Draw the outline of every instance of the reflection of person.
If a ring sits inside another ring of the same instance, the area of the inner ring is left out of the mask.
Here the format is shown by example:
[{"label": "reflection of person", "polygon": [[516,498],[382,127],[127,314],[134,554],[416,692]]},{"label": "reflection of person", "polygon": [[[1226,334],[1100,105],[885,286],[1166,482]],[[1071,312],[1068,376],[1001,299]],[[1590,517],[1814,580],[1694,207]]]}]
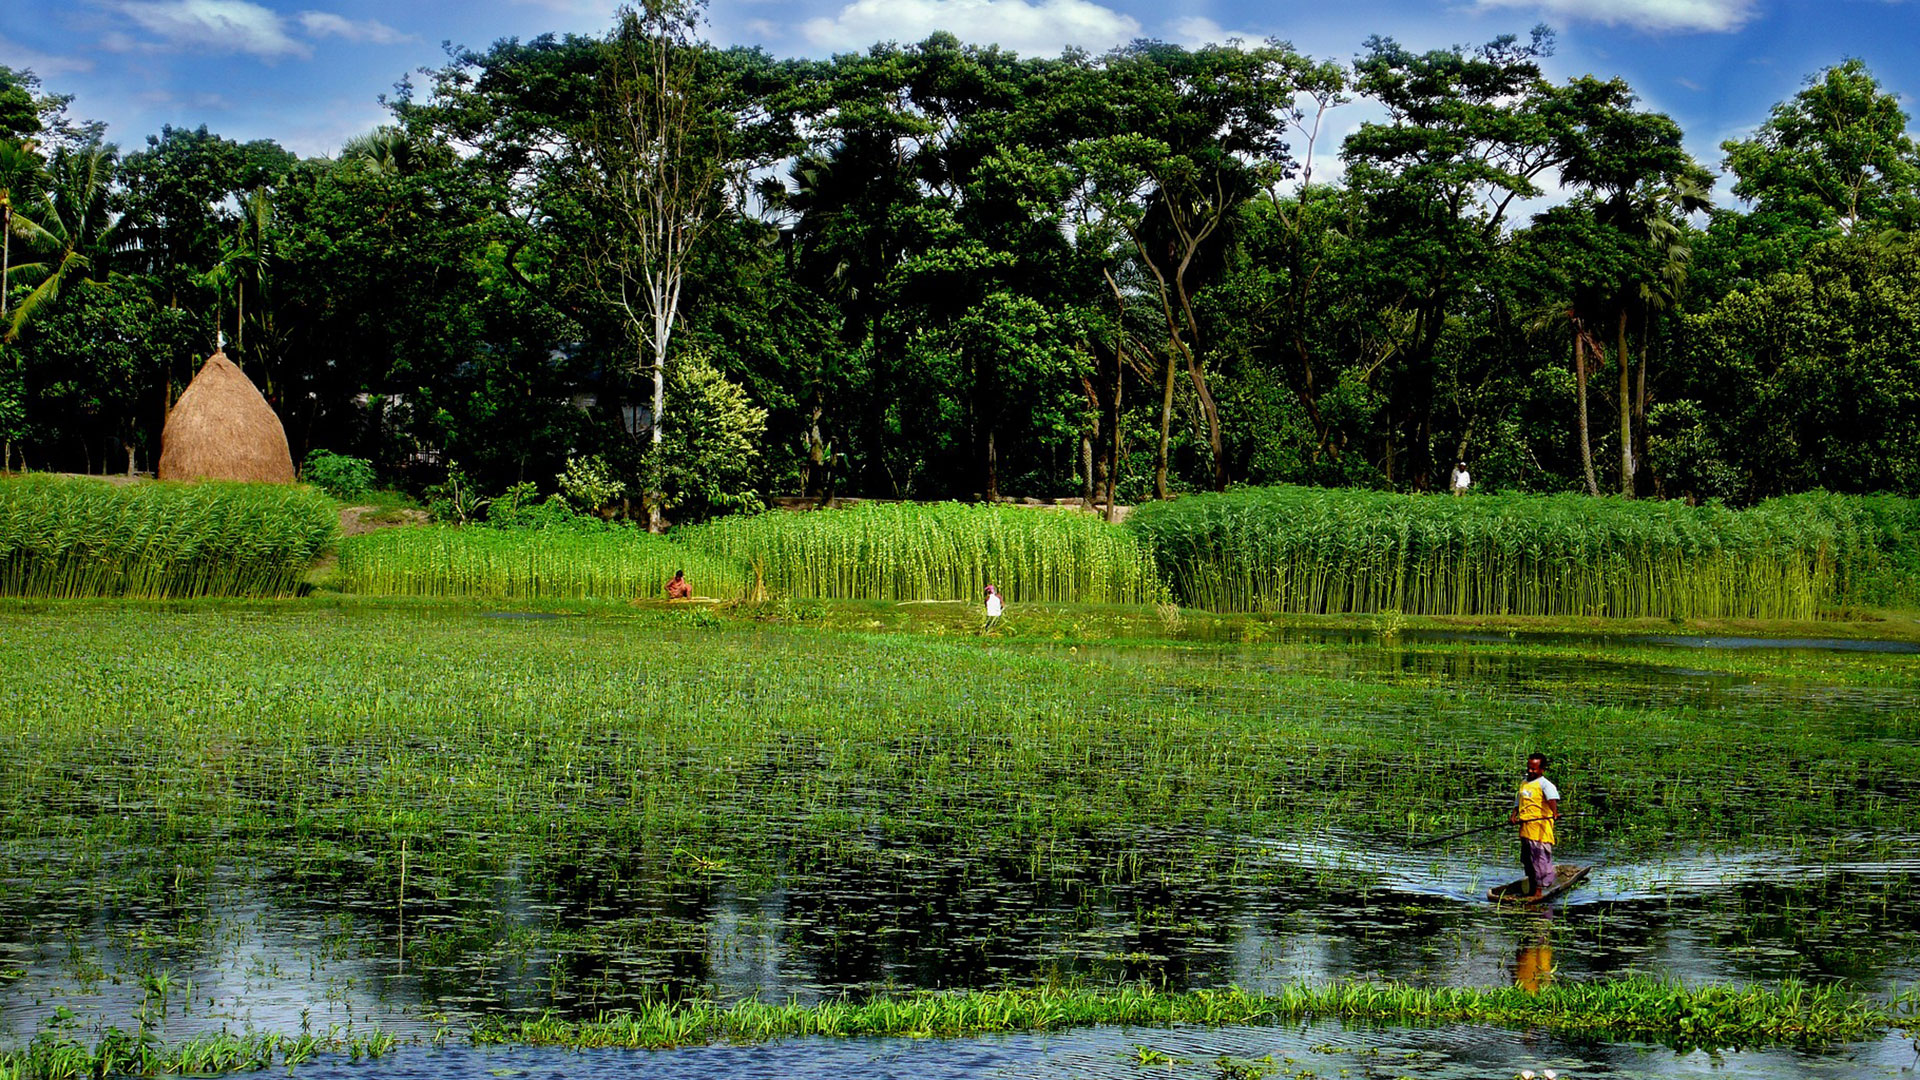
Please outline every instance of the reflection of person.
[{"label": "reflection of person", "polygon": [[1554,973],[1554,961],[1549,932],[1551,919],[1542,917],[1538,921],[1531,941],[1520,946],[1516,956],[1514,975],[1514,984],[1530,993],[1537,993],[1543,985],[1551,981]]},{"label": "reflection of person", "polygon": [[985,588],[985,601],[986,621],[982,629],[992,629],[1003,612],[1003,603],[1002,598],[994,584],[987,584]]},{"label": "reflection of person", "polygon": [[1508,821],[1519,825],[1521,859],[1531,890],[1530,899],[1539,899],[1543,891],[1556,883],[1556,874],[1553,861],[1554,820],[1558,818],[1560,797],[1556,787],[1545,776],[1546,760],[1543,754],[1533,753],[1526,760],[1527,779],[1520,788],[1515,808]]},{"label": "reflection of person", "polygon": [[1451,494],[1458,496],[1465,494],[1471,485],[1471,477],[1466,465],[1462,460],[1456,464],[1451,472],[1449,484]]},{"label": "reflection of person", "polygon": [[666,586],[666,595],[669,600],[681,600],[690,599],[692,595],[691,584],[685,579],[683,570],[676,570],[674,577]]}]

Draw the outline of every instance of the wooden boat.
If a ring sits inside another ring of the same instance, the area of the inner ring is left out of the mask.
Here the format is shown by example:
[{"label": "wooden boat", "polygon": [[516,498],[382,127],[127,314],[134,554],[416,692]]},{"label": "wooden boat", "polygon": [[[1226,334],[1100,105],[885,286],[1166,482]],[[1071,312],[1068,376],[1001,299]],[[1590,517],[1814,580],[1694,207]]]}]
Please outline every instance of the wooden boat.
[{"label": "wooden boat", "polygon": [[1585,866],[1556,865],[1556,880],[1552,886],[1544,890],[1540,898],[1530,898],[1530,885],[1526,878],[1495,887],[1489,891],[1488,898],[1491,902],[1516,904],[1530,906],[1545,903],[1555,899],[1573,887],[1587,876],[1590,868]]}]

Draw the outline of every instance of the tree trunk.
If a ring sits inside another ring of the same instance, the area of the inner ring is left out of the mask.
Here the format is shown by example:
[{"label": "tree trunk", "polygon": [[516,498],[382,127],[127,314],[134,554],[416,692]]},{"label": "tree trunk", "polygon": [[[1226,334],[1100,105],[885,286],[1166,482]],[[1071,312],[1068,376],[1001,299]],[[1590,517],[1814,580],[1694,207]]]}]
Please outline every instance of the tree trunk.
[{"label": "tree trunk", "polygon": [[1156,497],[1162,501],[1170,499],[1167,481],[1171,415],[1173,404],[1175,372],[1175,358],[1170,352],[1167,358],[1163,386],[1163,398],[1160,421],[1160,427],[1155,479]]},{"label": "tree trunk", "polygon": [[[1636,373],[1636,387],[1633,420],[1635,435],[1634,453],[1636,462],[1644,463],[1647,459],[1646,449],[1647,433],[1646,417],[1647,411],[1647,371],[1651,330],[1651,316],[1643,322],[1638,367]],[[1638,489],[1636,468],[1636,492]]]},{"label": "tree trunk", "polygon": [[1199,399],[1201,414],[1207,425],[1207,434],[1212,461],[1214,487],[1216,491],[1224,491],[1227,485],[1227,472],[1222,432],[1217,406],[1209,390],[1204,372],[1195,354],[1189,351],[1188,356],[1189,373]]},{"label": "tree trunk", "polygon": [[1598,489],[1592,459],[1587,401],[1587,371],[1584,352],[1585,336],[1577,322],[1575,326],[1574,359],[1577,389],[1578,423],[1578,439],[1585,481],[1590,496],[1598,496]]},{"label": "tree trunk", "polygon": [[1633,497],[1635,465],[1632,430],[1631,357],[1628,347],[1628,313],[1624,306],[1618,314],[1616,347],[1618,380],[1618,410],[1620,433],[1620,495]]}]

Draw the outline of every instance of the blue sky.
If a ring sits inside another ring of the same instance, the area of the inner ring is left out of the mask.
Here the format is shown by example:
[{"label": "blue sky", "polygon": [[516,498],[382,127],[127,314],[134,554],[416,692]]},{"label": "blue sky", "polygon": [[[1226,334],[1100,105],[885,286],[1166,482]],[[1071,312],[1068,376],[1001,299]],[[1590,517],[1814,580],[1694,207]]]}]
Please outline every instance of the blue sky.
[{"label": "blue sky", "polygon": [[[825,55],[888,39],[911,41],[943,27],[970,41],[993,40],[1026,54],[1053,54],[1069,42],[1097,51],[1142,35],[1181,42],[1275,36],[1316,57],[1349,61],[1369,34],[1384,34],[1416,48],[1478,42],[1545,22],[1558,32],[1558,51],[1547,67],[1556,78],[1589,73],[1625,77],[1647,104],[1679,120],[1696,157],[1717,168],[1720,141],[1745,134],[1815,71],[1849,57],[1860,57],[1913,114],[1920,91],[1920,0],[1335,0],[1312,5],[1236,0],[711,0],[709,31],[716,42],[761,44],[777,55]],[[33,69],[51,90],[75,94],[74,113],[109,123],[109,138],[132,149],[164,123],[208,128],[233,139],[271,138],[304,155],[328,153],[384,118],[376,99],[407,72],[443,61],[442,41],[481,48],[500,38],[552,31],[598,33],[610,25],[614,0],[472,0],[462,3],[361,0],[0,0],[0,64]],[[1368,114],[1356,106],[1334,116],[1315,156],[1329,162],[1342,134]]]}]

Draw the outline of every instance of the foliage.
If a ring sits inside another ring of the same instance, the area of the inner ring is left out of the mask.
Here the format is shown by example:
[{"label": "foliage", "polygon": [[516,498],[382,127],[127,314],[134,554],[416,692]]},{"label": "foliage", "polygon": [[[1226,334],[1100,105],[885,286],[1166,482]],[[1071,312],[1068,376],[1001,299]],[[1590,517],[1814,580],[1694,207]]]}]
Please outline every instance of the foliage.
[{"label": "foliage", "polygon": [[481,514],[487,510],[491,500],[480,494],[480,489],[455,462],[449,468],[445,478],[441,483],[428,487],[423,493],[429,515],[436,521],[458,525],[463,525],[478,520]]},{"label": "foliage", "polygon": [[32,476],[0,481],[0,595],[47,597],[123,596],[140,598],[279,595],[293,590],[315,558],[335,543],[338,511],[331,499],[309,488],[277,485],[143,483],[115,486],[99,480]]},{"label": "foliage", "polygon": [[582,525],[599,519],[582,518],[562,495],[554,494],[540,498],[537,486],[530,482],[523,482],[511,486],[491,500],[486,512],[488,525],[505,528],[534,529]]},{"label": "foliage", "polygon": [[317,448],[309,452],[301,468],[302,479],[319,487],[335,499],[349,501],[363,498],[372,492],[377,477],[370,461]]},{"label": "foliage", "polygon": [[626,484],[616,474],[613,466],[606,458],[598,456],[568,458],[565,470],[556,479],[560,494],[576,510],[582,513],[606,516],[611,505],[627,493]]},{"label": "foliage", "polygon": [[665,418],[663,436],[657,452],[661,455],[661,489],[665,494],[665,506],[681,522],[692,522],[732,513],[753,513],[763,508],[756,486],[767,417],[767,410],[754,406],[743,389],[718,372],[708,358],[698,353],[684,353],[670,366],[669,389],[674,405]]}]

